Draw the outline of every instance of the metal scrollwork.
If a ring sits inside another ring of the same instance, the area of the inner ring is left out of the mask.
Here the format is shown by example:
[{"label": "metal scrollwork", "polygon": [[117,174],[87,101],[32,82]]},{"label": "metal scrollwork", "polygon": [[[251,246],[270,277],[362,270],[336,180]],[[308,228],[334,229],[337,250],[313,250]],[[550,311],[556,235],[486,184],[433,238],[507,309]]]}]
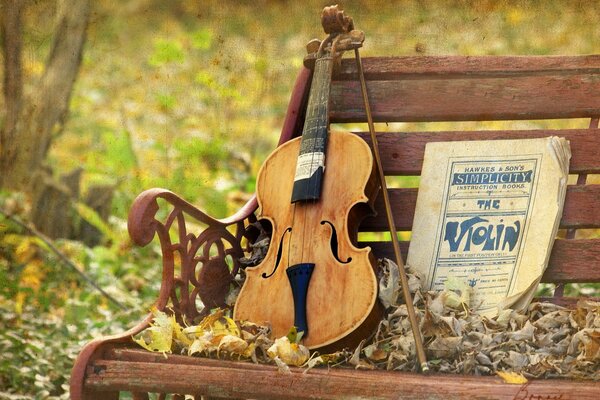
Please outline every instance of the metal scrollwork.
[{"label": "metal scrollwork", "polygon": [[[130,232],[135,242],[146,245],[151,239],[150,230],[158,235],[162,251],[163,261],[163,275],[161,291],[157,305],[158,309],[171,308],[180,322],[193,323],[217,307],[223,308],[228,306],[226,301],[231,289],[239,280],[239,274],[243,266],[239,261],[251,252],[250,240],[246,239],[248,227],[257,222],[252,209],[240,217],[227,220],[217,220],[208,216],[170,192],[169,191],[154,192],[136,202],[131,214],[134,216],[130,222]],[[161,222],[155,217],[159,208],[156,201],[159,197],[167,200],[171,207],[169,214]],[[195,234],[188,231],[192,229],[201,233]],[[198,223],[202,224],[205,229],[199,229]],[[142,216],[136,220],[136,215]]]}]

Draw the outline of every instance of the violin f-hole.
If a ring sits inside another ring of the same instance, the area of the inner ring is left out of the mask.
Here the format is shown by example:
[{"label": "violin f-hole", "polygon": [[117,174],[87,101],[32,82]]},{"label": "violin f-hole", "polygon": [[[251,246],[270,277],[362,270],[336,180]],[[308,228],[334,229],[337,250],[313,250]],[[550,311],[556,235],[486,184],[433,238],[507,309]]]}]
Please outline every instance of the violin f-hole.
[{"label": "violin f-hole", "polygon": [[273,269],[270,274],[262,273],[261,276],[266,279],[272,276],[276,271],[280,263],[282,256],[283,245],[285,237],[287,233],[292,231],[292,227],[288,227],[284,232],[282,236],[279,244],[277,256],[275,264]]},{"label": "violin f-hole", "polygon": [[344,261],[341,260],[338,253],[339,247],[338,243],[338,239],[336,230],[334,226],[331,222],[327,221],[323,220],[325,221],[321,221],[321,225],[325,225],[326,224],[330,226],[332,230],[332,233],[330,241],[330,245],[334,258],[339,262],[343,264],[347,264],[351,262],[353,257],[349,257]]}]

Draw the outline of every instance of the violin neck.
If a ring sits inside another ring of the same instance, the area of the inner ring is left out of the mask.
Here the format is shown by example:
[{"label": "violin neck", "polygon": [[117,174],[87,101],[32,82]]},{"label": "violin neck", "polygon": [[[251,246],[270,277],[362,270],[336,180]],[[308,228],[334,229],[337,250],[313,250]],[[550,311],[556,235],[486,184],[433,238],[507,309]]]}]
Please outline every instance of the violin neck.
[{"label": "violin neck", "polygon": [[333,61],[329,56],[316,59],[306,116],[302,135],[291,202],[319,200],[324,170],[325,157],[329,123],[329,98]]}]

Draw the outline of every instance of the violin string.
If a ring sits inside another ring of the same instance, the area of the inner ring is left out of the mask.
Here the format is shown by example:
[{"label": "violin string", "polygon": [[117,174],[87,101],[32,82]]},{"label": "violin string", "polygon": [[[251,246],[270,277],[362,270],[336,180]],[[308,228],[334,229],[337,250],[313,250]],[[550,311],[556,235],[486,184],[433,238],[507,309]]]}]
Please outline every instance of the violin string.
[{"label": "violin string", "polygon": [[[308,121],[312,130],[311,155],[309,170],[312,173],[314,169],[314,162],[316,147],[316,141],[317,137],[313,134],[318,131],[319,109],[318,105],[320,100],[320,90],[321,79],[320,64],[317,59],[315,63],[314,77],[316,81],[315,88],[317,90],[312,93],[318,97],[311,102],[311,107],[309,111],[310,115]],[[306,207],[303,207],[305,211],[303,221],[302,249],[301,254],[301,260],[304,261],[304,251],[306,240]],[[309,185],[312,184],[313,188],[309,187],[313,193],[316,188],[316,180],[310,181],[312,174],[309,178]]]},{"label": "violin string", "polygon": [[[316,171],[314,164],[315,154],[317,147],[317,134],[320,128],[320,124],[319,123],[321,118],[320,113],[321,109],[320,105],[322,100],[321,97],[322,73],[321,63],[316,60],[315,65],[316,93],[315,91],[316,98],[311,107],[311,127],[313,130],[313,137],[311,145],[311,151],[310,172]],[[303,229],[302,249],[304,250],[306,241],[306,228],[304,224]],[[318,184],[317,180],[313,178],[311,192],[315,192],[317,188]],[[303,222],[306,224],[306,214]],[[314,201],[309,201],[310,205]]]},{"label": "violin string", "polygon": [[288,269],[291,264],[291,260],[290,259],[291,255],[292,239],[294,235],[294,227],[296,215],[296,204],[298,203],[292,203],[293,210],[292,213],[292,219],[290,232],[288,241],[287,250],[287,264],[286,269],[287,267]]}]

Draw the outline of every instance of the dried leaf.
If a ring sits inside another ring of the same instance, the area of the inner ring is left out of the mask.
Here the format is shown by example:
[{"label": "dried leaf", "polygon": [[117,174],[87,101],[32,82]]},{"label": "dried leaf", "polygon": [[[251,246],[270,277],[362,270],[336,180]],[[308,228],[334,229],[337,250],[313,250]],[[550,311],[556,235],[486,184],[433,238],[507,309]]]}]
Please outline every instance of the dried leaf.
[{"label": "dried leaf", "polygon": [[388,355],[388,353],[384,350],[380,348],[375,344],[371,344],[363,349],[364,352],[367,357],[368,358],[373,361],[381,361],[386,359]]},{"label": "dried leaf", "polygon": [[241,335],[240,330],[234,320],[225,316],[223,316],[213,321],[210,325],[210,328],[215,336],[223,336],[228,335],[239,336]]},{"label": "dried leaf", "polygon": [[147,350],[155,352],[170,353],[172,352],[172,346],[174,330],[181,331],[181,326],[176,322],[174,314],[170,316],[165,313],[155,308],[152,311],[154,316],[153,321],[148,329],[144,330],[138,338],[133,338],[134,341]]},{"label": "dried leaf", "polygon": [[244,355],[244,353],[248,347],[248,343],[244,340],[237,336],[231,335],[226,335],[221,338],[217,350],[217,354],[222,351],[235,354]]},{"label": "dried leaf", "polygon": [[205,334],[193,340],[192,344],[188,347],[188,355],[191,355],[205,352],[210,352],[216,349],[216,346],[213,344],[214,336],[210,331],[203,333]]},{"label": "dried leaf", "polygon": [[284,374],[288,375],[291,374],[291,371],[288,365],[284,362],[278,357],[273,358],[273,359],[276,364],[278,368],[278,373]]},{"label": "dried leaf", "polygon": [[300,366],[308,360],[310,353],[306,347],[300,344],[290,342],[288,337],[284,337],[276,339],[274,344],[267,350],[267,354],[273,359],[278,358],[284,363],[288,365]]},{"label": "dried leaf", "polygon": [[514,340],[520,341],[525,340],[532,340],[534,339],[535,327],[528,321],[526,321],[525,326],[521,329],[517,331],[508,333],[508,337]]},{"label": "dried leaf", "polygon": [[574,335],[571,343],[568,349],[568,353],[571,355],[577,355],[577,359],[587,361],[600,361],[600,329],[589,329],[585,328]]},{"label": "dried leaf", "polygon": [[460,346],[462,339],[461,337],[444,337],[446,338],[437,337],[428,347],[429,351],[434,358],[451,358],[460,350]]},{"label": "dried leaf", "polygon": [[379,265],[380,267],[379,288],[379,292],[378,296],[381,303],[386,309],[396,303],[400,290],[400,275],[399,268],[396,263],[388,259],[384,259]]},{"label": "dried leaf", "polygon": [[505,383],[512,384],[524,384],[528,382],[528,381],[522,374],[508,371],[496,371],[497,375],[501,377],[504,381]]}]

